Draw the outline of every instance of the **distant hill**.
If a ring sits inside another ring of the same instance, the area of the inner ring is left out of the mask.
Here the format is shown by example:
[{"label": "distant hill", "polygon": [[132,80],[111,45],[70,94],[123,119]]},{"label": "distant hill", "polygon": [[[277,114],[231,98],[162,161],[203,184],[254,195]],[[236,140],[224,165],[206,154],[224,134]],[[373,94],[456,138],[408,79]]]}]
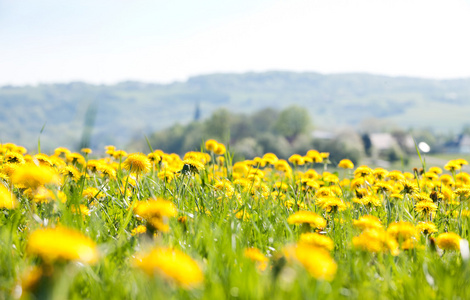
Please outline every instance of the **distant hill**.
[{"label": "distant hill", "polygon": [[458,131],[470,121],[470,79],[435,80],[401,77],[393,77],[365,74],[346,74],[324,75],[316,73],[266,72],[238,74],[215,74],[192,77],[185,82],[177,82],[169,84],[159,84],[135,82],[124,82],[114,85],[95,85],[78,82],[17,87],[7,86],[0,87],[0,138],[2,142],[12,142],[23,145],[32,150],[36,148],[40,130],[46,124],[41,140],[42,148],[51,149],[59,146],[78,147],[84,133],[87,113],[91,131],[91,147],[100,148],[107,144],[123,147],[133,138],[142,136],[178,123],[186,123],[194,119],[196,107],[199,106],[202,118],[208,117],[214,110],[224,107],[233,112],[251,113],[267,107],[282,109],[293,104],[305,107],[309,112],[315,125],[327,128],[347,125],[356,126],[366,118],[379,118],[392,121],[403,127],[426,127],[442,131]]}]

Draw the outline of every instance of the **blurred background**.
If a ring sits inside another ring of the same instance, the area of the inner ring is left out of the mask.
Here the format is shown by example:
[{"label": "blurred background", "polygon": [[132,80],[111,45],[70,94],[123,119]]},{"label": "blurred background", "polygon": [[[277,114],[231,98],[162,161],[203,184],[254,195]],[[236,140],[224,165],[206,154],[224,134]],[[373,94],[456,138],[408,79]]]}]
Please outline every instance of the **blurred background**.
[{"label": "blurred background", "polygon": [[437,163],[456,156],[464,157],[470,153],[470,43],[468,39],[470,0],[350,0],[240,0],[236,1],[206,0],[195,1],[185,0],[90,0],[72,1],[50,0],[0,0],[0,138],[2,143],[12,142],[24,146],[31,152],[37,151],[38,139],[44,152],[63,145],[75,151],[88,146],[97,153],[104,152],[104,145],[113,145],[129,151],[149,152],[146,136],[154,149],[181,154],[187,151],[200,149],[202,141],[211,138],[229,144],[238,158],[251,158],[271,151],[283,158],[312,149],[329,152],[333,163],[343,158],[386,166],[392,163],[408,164],[416,155],[415,143]]}]

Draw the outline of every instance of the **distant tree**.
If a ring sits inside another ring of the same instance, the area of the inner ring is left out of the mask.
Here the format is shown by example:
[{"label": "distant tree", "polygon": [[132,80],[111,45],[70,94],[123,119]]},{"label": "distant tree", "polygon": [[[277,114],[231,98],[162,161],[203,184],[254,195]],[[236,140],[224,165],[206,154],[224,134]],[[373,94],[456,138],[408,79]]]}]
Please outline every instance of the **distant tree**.
[{"label": "distant tree", "polygon": [[470,135],[470,124],[465,124],[462,128],[462,129],[461,133],[464,134]]},{"label": "distant tree", "polygon": [[196,104],[194,116],[194,121],[199,121],[201,117],[201,113],[200,104],[198,101]]},{"label": "distant tree", "polygon": [[235,154],[237,159],[247,159],[263,155],[262,147],[260,146],[256,140],[256,139],[248,137],[241,140],[238,143],[234,145],[233,150]]},{"label": "distant tree", "polygon": [[231,114],[225,109],[219,109],[214,112],[211,117],[204,122],[204,129],[205,135],[209,138],[213,138],[217,139],[221,142],[226,142],[230,134]]},{"label": "distant tree", "polygon": [[253,114],[251,118],[252,120],[252,124],[255,130],[259,132],[272,132],[276,126],[276,122],[279,117],[279,111],[271,108],[268,108],[261,110]]},{"label": "distant tree", "polygon": [[371,154],[372,147],[372,143],[369,134],[365,133],[360,137],[362,137],[362,141],[364,146],[364,148],[366,155],[370,156],[372,153]]},{"label": "distant tree", "polygon": [[246,138],[251,137],[253,138],[256,134],[256,130],[252,126],[253,117],[245,115],[231,115],[230,124],[230,143],[235,143],[242,139]]},{"label": "distant tree", "polygon": [[258,138],[258,143],[262,148],[264,154],[270,152],[276,154],[279,158],[283,158],[285,159],[292,155],[292,148],[288,141],[282,136],[274,134],[270,132],[259,133]]},{"label": "distant tree", "polygon": [[299,134],[306,132],[310,124],[310,118],[308,113],[306,109],[296,106],[291,106],[281,111],[275,125],[275,129],[288,140],[291,144],[296,138]]}]

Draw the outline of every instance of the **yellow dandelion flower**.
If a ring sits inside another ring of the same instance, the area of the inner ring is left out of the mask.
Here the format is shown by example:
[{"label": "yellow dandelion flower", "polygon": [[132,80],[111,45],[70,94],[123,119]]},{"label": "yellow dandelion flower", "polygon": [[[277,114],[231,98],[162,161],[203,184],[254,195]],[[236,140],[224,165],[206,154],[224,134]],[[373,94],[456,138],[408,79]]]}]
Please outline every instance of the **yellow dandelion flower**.
[{"label": "yellow dandelion flower", "polygon": [[36,160],[37,162],[40,166],[51,167],[53,166],[53,164],[51,160],[48,155],[40,153],[33,156],[35,162]]},{"label": "yellow dandelion flower", "polygon": [[262,170],[258,169],[251,169],[248,173],[249,175],[253,175],[259,178],[260,179],[265,177],[265,173]]},{"label": "yellow dandelion flower", "polygon": [[114,150],[112,153],[113,158],[118,159],[118,160],[128,156],[128,153],[126,151],[122,150]]},{"label": "yellow dandelion flower", "polygon": [[464,189],[464,187],[462,188],[457,188],[454,192],[454,194],[459,196],[460,197],[469,197],[470,195],[470,188],[466,187]]},{"label": "yellow dandelion flower", "polygon": [[438,247],[443,250],[460,250],[460,241],[461,239],[459,235],[455,233],[451,232],[445,232],[447,233],[442,233],[436,238],[436,242]]},{"label": "yellow dandelion flower", "polygon": [[465,159],[459,158],[460,159],[456,159],[455,162],[461,166],[466,165],[468,165],[468,163]]},{"label": "yellow dandelion flower", "polygon": [[434,223],[430,222],[421,222],[416,225],[416,229],[420,232],[426,235],[434,233],[438,231],[436,226]]},{"label": "yellow dandelion flower", "polygon": [[349,169],[353,169],[354,167],[354,165],[352,161],[348,159],[343,159],[339,162],[338,167],[340,168]]},{"label": "yellow dandelion flower", "polygon": [[241,174],[243,175],[248,173],[249,169],[249,167],[243,162],[238,162],[233,165],[232,170],[235,173]]},{"label": "yellow dandelion flower", "polygon": [[406,179],[402,172],[401,172],[397,170],[393,170],[395,171],[390,171],[386,176],[386,178],[399,182],[404,180]]},{"label": "yellow dandelion flower", "polygon": [[415,249],[416,248],[418,243],[416,239],[412,238],[411,238],[402,242],[400,246],[402,247],[400,248],[404,250],[408,250]]},{"label": "yellow dandelion flower", "polygon": [[224,145],[220,143],[218,143],[217,147],[214,151],[215,154],[220,155],[224,155],[226,151],[226,149],[225,145]]},{"label": "yellow dandelion flower", "polygon": [[46,184],[55,184],[59,183],[59,179],[56,173],[51,168],[47,167],[26,164],[17,168],[14,172],[11,177],[13,184],[23,186],[27,188],[35,189]]},{"label": "yellow dandelion flower", "polygon": [[299,211],[288,217],[287,222],[290,224],[307,224],[314,228],[317,228],[322,229],[326,227],[326,221],[324,218],[317,214],[313,212],[307,211]]},{"label": "yellow dandelion flower", "polygon": [[397,240],[405,241],[406,240],[412,237],[416,237],[417,236],[417,232],[416,228],[412,223],[404,221],[400,221],[398,222],[394,222],[390,224],[387,230],[387,231],[391,236]]},{"label": "yellow dandelion flower", "polygon": [[302,176],[302,178],[315,179],[319,178],[320,176],[315,170],[311,169],[307,170]]},{"label": "yellow dandelion flower", "polygon": [[159,179],[167,182],[171,182],[176,176],[175,172],[174,172],[170,170],[162,170],[164,171],[160,171],[157,175]]},{"label": "yellow dandelion flower", "polygon": [[366,215],[361,217],[357,220],[353,220],[353,226],[360,229],[362,231],[364,231],[370,229],[375,229],[380,230],[378,229],[383,229],[382,223],[381,222],[377,217],[369,215]]},{"label": "yellow dandelion flower", "polygon": [[373,207],[371,206],[378,207],[382,206],[382,201],[375,195],[366,195],[361,198],[357,198],[353,199],[353,202],[361,204],[366,206]]},{"label": "yellow dandelion flower", "polygon": [[323,209],[327,212],[331,212],[344,211],[347,207],[345,203],[340,199],[336,197],[332,196],[321,198],[320,198],[314,203]]},{"label": "yellow dandelion flower", "polygon": [[63,147],[59,147],[54,150],[54,155],[59,156],[62,154],[67,155],[71,153],[72,152],[68,149]]},{"label": "yellow dandelion flower", "polygon": [[437,175],[441,174],[444,171],[439,167],[434,166],[434,167],[429,168],[429,172],[432,172],[436,174]]},{"label": "yellow dandelion flower", "polygon": [[292,171],[292,170],[287,161],[282,159],[280,159],[274,164],[274,168],[279,171],[287,173],[291,173]]},{"label": "yellow dandelion flower", "polygon": [[356,197],[360,199],[365,197],[369,195],[370,193],[371,192],[367,189],[363,188],[357,188],[355,191],[355,193]]},{"label": "yellow dandelion flower", "polygon": [[79,171],[76,167],[72,166],[65,166],[65,167],[61,169],[60,173],[66,177],[71,179],[76,182],[80,179],[81,175]]},{"label": "yellow dandelion flower", "polygon": [[295,207],[300,210],[306,210],[307,208],[307,206],[302,202],[297,202],[296,204],[296,201],[292,199],[290,199],[284,202],[284,204],[285,207],[292,209]]},{"label": "yellow dandelion flower", "polygon": [[66,165],[66,163],[61,157],[53,155],[54,156],[49,156],[49,160],[52,164],[53,166],[58,167],[62,167]]},{"label": "yellow dandelion flower", "polygon": [[152,199],[152,198],[145,201],[139,202],[134,209],[134,213],[138,216],[146,220],[155,229],[161,231],[166,232],[170,229],[166,223],[166,219],[169,217],[173,217],[177,215],[177,210],[175,205],[170,201],[166,200],[162,198]]},{"label": "yellow dandelion flower", "polygon": [[313,159],[307,156],[303,156],[302,159],[303,159],[305,164],[309,163],[313,163]]},{"label": "yellow dandelion flower", "polygon": [[390,196],[391,198],[397,200],[401,200],[403,199],[403,195],[399,193],[392,193]]},{"label": "yellow dandelion flower", "polygon": [[12,143],[6,143],[2,145],[0,145],[3,149],[10,151],[14,151],[14,150],[17,146],[16,144]]},{"label": "yellow dandelion flower", "polygon": [[315,163],[319,163],[323,162],[323,158],[320,153],[316,150],[309,150],[306,154],[306,156],[310,157]]},{"label": "yellow dandelion flower", "polygon": [[51,262],[59,260],[74,261],[78,261],[90,264],[96,263],[98,259],[98,254],[95,243],[89,238],[84,235],[80,232],[75,230],[62,227],[41,229],[32,232],[28,239],[27,246],[27,252],[33,255],[40,256],[44,261]]},{"label": "yellow dandelion flower", "polygon": [[105,164],[101,161],[97,160],[89,160],[87,163],[86,168],[92,172],[93,173],[95,173],[99,171],[99,169],[100,165]]},{"label": "yellow dandelion flower", "polygon": [[90,216],[90,211],[88,207],[85,205],[81,204],[77,207],[78,206],[73,206],[71,207],[71,211],[76,214],[80,214],[84,216]]},{"label": "yellow dandelion flower", "polygon": [[204,277],[200,268],[196,262],[189,256],[179,250],[168,248],[156,248],[148,253],[138,253],[134,260],[134,264],[150,276],[157,275],[161,276],[168,281],[173,282],[182,287],[188,289],[194,288],[202,284]]},{"label": "yellow dandelion flower", "polygon": [[147,227],[143,225],[140,225],[136,227],[137,228],[132,229],[131,234],[132,236],[139,235],[145,233],[146,233],[147,229]]},{"label": "yellow dandelion flower", "polygon": [[288,260],[293,258],[301,264],[309,273],[313,277],[320,280],[324,280],[329,281],[333,280],[336,274],[337,270],[337,265],[336,263],[328,251],[322,248],[317,247],[302,243],[295,246],[287,247],[284,251],[287,255]]},{"label": "yellow dandelion flower", "polygon": [[4,174],[7,178],[10,178],[12,175],[20,165],[19,164],[5,163],[0,168],[0,173]]},{"label": "yellow dandelion flower", "polygon": [[[205,164],[209,162],[210,160],[210,155],[206,153],[191,151],[185,153],[183,160],[190,160],[197,161],[203,164]],[[178,160],[180,159],[174,158],[172,158],[172,161]]]},{"label": "yellow dandelion flower", "polygon": [[124,161],[123,165],[124,169],[131,171],[129,172],[142,173],[147,173],[151,170],[152,166],[150,161],[148,157],[145,155],[140,153],[136,153],[128,156],[126,160]]},{"label": "yellow dandelion flower", "polygon": [[382,168],[377,168],[373,170],[373,173],[374,177],[378,179],[378,180],[382,180],[387,176],[388,172],[388,171]]},{"label": "yellow dandelion flower", "polygon": [[439,177],[436,173],[432,172],[425,172],[423,175],[423,177],[429,180],[437,180]]},{"label": "yellow dandelion flower", "polygon": [[111,179],[115,179],[116,177],[116,171],[112,166],[105,164],[101,164],[96,168],[104,175],[102,176],[108,177]]},{"label": "yellow dandelion flower", "polygon": [[0,180],[4,180],[2,181],[7,182],[9,181],[9,176],[8,176],[1,172],[1,169],[0,171]]},{"label": "yellow dandelion flower", "polygon": [[116,149],[116,147],[112,145],[108,145],[104,147],[106,151],[107,150],[110,150],[115,151]]},{"label": "yellow dandelion flower", "polygon": [[333,183],[335,184],[339,183],[340,180],[339,179],[335,174],[324,174],[322,180],[326,183],[331,183],[329,184]]},{"label": "yellow dandelion flower", "polygon": [[454,160],[450,160],[452,161],[447,162],[443,169],[445,169],[452,172],[462,169],[460,168],[463,166]]},{"label": "yellow dandelion flower", "polygon": [[428,214],[436,211],[438,207],[437,206],[437,205],[432,202],[428,201],[421,201],[415,204],[415,211],[428,215]]},{"label": "yellow dandelion flower", "polygon": [[320,198],[328,197],[333,195],[333,192],[331,188],[329,187],[321,187],[316,191],[315,196],[315,197]]},{"label": "yellow dandelion flower", "polygon": [[387,193],[392,191],[393,189],[392,185],[389,184],[389,183],[381,181],[377,182],[376,182],[373,187],[379,192],[383,193]]},{"label": "yellow dandelion flower", "polygon": [[409,172],[404,172],[403,174],[405,178],[405,179],[409,180],[413,180],[415,177],[415,175],[413,173]]},{"label": "yellow dandelion flower", "polygon": [[25,191],[25,194],[29,196],[34,201],[38,203],[41,203],[53,201],[57,200],[63,203],[67,202],[67,198],[66,194],[61,191],[57,191],[55,192],[51,190],[44,187],[40,187],[34,190],[28,189],[30,190]]},{"label": "yellow dandelion flower", "polygon": [[152,153],[150,153],[147,155],[148,159],[152,162],[150,163],[156,164],[160,163],[160,162],[162,159],[161,155],[158,154],[154,152]]},{"label": "yellow dandelion flower", "polygon": [[97,188],[91,187],[87,187],[87,188],[83,190],[82,195],[84,197],[89,201],[96,197],[98,199],[105,197],[105,195],[104,193],[99,191]]},{"label": "yellow dandelion flower", "polygon": [[299,244],[304,243],[313,246],[325,249],[325,250],[332,251],[334,248],[334,243],[332,239],[327,236],[321,234],[315,233],[302,233],[300,237]]},{"label": "yellow dandelion flower", "polygon": [[28,298],[28,294],[22,294],[25,292],[29,292],[34,291],[37,287],[39,282],[43,275],[43,268],[42,268],[38,266],[33,266],[25,269],[21,275],[20,278],[21,289],[22,295],[26,295],[26,298]]},{"label": "yellow dandelion flower", "polygon": [[454,180],[452,176],[448,174],[444,174],[440,176],[439,180],[445,185],[452,185],[454,184]]},{"label": "yellow dandelion flower", "polygon": [[263,271],[265,270],[268,264],[268,258],[261,253],[259,249],[255,248],[246,248],[244,252],[244,256],[248,258],[254,262],[256,262],[256,266],[258,270]]},{"label": "yellow dandelion flower", "polygon": [[411,181],[407,180],[401,180],[400,183],[403,186],[402,193],[406,195],[407,194],[414,194],[418,192],[419,190],[417,184]]},{"label": "yellow dandelion flower", "polygon": [[274,183],[273,188],[277,190],[281,190],[285,192],[289,187],[289,185],[288,184],[284,182],[278,181],[279,182],[275,182],[275,185]]},{"label": "yellow dandelion flower", "polygon": [[66,155],[66,161],[72,164],[77,164],[84,165],[86,164],[86,160],[85,159],[81,154],[74,152],[75,153],[70,153]]},{"label": "yellow dandelion flower", "polygon": [[13,209],[19,206],[15,196],[2,184],[0,184],[0,209],[4,208],[7,209]]},{"label": "yellow dandelion flower", "polygon": [[197,174],[198,173],[204,170],[205,170],[204,164],[201,162],[196,160],[190,159],[185,159],[183,162],[183,167],[181,171],[183,173]]},{"label": "yellow dandelion flower", "polygon": [[456,181],[459,182],[464,183],[462,184],[469,185],[470,183],[470,175],[468,173],[464,172],[459,172],[459,173],[455,175]]},{"label": "yellow dandelion flower", "polygon": [[227,196],[227,197],[231,197],[235,192],[235,190],[233,186],[231,185],[230,181],[221,181],[223,182],[218,182],[214,185],[214,189],[220,191],[224,192]]},{"label": "yellow dandelion flower", "polygon": [[347,179],[349,178],[345,178],[343,179],[342,179],[339,183],[341,187],[346,187],[350,186],[351,180]]},{"label": "yellow dandelion flower", "polygon": [[365,177],[369,175],[373,172],[371,168],[367,166],[363,165],[363,166],[358,167],[354,172],[355,177]]},{"label": "yellow dandelion flower", "polygon": [[80,151],[83,153],[87,154],[87,155],[92,153],[92,149],[88,148],[82,148]]},{"label": "yellow dandelion flower", "polygon": [[8,152],[4,157],[4,163],[19,164],[21,165],[25,163],[25,159],[24,159],[23,155],[20,154],[15,152]]},{"label": "yellow dandelion flower", "polygon": [[218,145],[218,142],[212,139],[210,139],[205,142],[205,147],[207,151],[212,151],[213,153],[216,149]]},{"label": "yellow dandelion flower", "polygon": [[394,238],[389,235],[386,231],[379,229],[371,229],[363,231],[359,236],[353,238],[352,243],[355,248],[363,251],[375,253],[385,252],[389,252],[393,255],[398,255],[398,244]]},{"label": "yellow dandelion flower", "polygon": [[413,199],[414,197],[418,202],[425,201],[429,202],[433,202],[429,195],[426,193],[422,192],[420,193],[416,193],[413,195]]},{"label": "yellow dandelion flower", "polygon": [[263,160],[272,165],[273,165],[279,160],[277,156],[273,153],[267,153],[263,155]]},{"label": "yellow dandelion flower", "polygon": [[302,156],[298,154],[293,154],[293,155],[289,157],[288,161],[295,165],[304,165],[305,163],[305,162]]}]

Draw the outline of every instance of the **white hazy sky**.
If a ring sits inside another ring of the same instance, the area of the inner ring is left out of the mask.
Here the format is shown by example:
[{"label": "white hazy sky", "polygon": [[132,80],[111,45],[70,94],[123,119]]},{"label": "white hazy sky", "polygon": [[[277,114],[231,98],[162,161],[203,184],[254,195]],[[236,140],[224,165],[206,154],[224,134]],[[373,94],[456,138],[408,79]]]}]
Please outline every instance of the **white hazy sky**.
[{"label": "white hazy sky", "polygon": [[185,79],[193,75],[217,72],[239,72],[277,70],[310,71],[326,73],[351,72],[364,72],[398,76],[416,76],[428,78],[447,78],[470,77],[470,0],[238,0],[234,1],[216,0],[84,0],[77,1],[56,0],[0,0],[0,85],[11,84],[15,85],[75,81],[79,80],[94,83],[113,83],[125,80],[140,80],[150,82],[168,82]]}]

